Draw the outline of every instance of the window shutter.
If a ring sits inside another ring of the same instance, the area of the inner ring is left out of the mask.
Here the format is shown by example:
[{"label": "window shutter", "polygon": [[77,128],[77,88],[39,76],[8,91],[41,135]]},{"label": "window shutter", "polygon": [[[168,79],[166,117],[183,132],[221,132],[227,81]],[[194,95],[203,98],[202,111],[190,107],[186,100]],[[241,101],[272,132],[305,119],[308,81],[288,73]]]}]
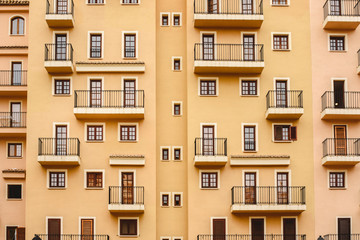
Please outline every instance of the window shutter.
[{"label": "window shutter", "polygon": [[17,239],[15,240],[25,240],[25,228],[17,228]]},{"label": "window shutter", "polygon": [[291,126],[290,129],[290,140],[296,141],[297,139],[297,127]]},{"label": "window shutter", "polygon": [[275,134],[274,139],[277,140],[283,140],[282,137],[282,126],[274,126],[274,136]]}]

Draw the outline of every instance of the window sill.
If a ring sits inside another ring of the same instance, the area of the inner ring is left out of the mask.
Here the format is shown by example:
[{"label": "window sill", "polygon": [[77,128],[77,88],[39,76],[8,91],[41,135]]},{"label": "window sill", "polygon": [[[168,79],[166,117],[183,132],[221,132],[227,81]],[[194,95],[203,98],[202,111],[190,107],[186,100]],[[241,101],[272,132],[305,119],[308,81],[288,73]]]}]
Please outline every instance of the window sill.
[{"label": "window sill", "polygon": [[200,188],[200,190],[219,190],[219,188]]},{"label": "window sill", "polygon": [[121,3],[121,5],[140,5],[140,3]]},{"label": "window sill", "polygon": [[118,235],[118,237],[123,238],[137,238],[140,236],[138,235]]},{"label": "window sill", "polygon": [[87,187],[86,186],[85,190],[102,190],[105,188],[95,187],[91,188]]},{"label": "window sill", "polygon": [[201,95],[201,94],[198,96],[203,97],[218,97],[218,95]]},{"label": "window sill", "polygon": [[329,52],[334,53],[345,53],[348,51],[346,50],[329,50]]},{"label": "window sill", "polygon": [[170,27],[170,25],[159,25],[162,27]]},{"label": "window sill", "polygon": [[64,187],[48,187],[48,190],[66,190],[66,188]]},{"label": "window sill", "polygon": [[278,51],[279,52],[289,52],[292,50],[290,49],[271,49],[276,52]]},{"label": "window sill", "polygon": [[162,162],[170,162],[170,160],[165,160],[161,159]]},{"label": "window sill", "polygon": [[161,206],[161,208],[170,208],[170,206]]},{"label": "window sill", "polygon": [[24,157],[20,156],[22,157],[7,157],[7,159],[22,159]]},{"label": "window sill", "polygon": [[173,159],[174,162],[182,162],[184,160],[180,159]]},{"label": "window sill", "polygon": [[139,141],[135,140],[119,140],[120,143],[136,143]]},{"label": "window sill", "polygon": [[175,208],[182,208],[182,206],[172,206]]},{"label": "window sill", "polygon": [[329,190],[347,190],[347,188],[345,187],[334,188],[336,187],[332,188],[329,188]]},{"label": "window sill", "polygon": [[259,97],[259,95],[239,95],[242,97]]},{"label": "window sill", "polygon": [[181,27],[183,25],[171,25],[174,27]]},{"label": "window sill", "polygon": [[104,3],[86,3],[87,5],[92,6],[97,6],[98,5],[103,6],[106,4]]},{"label": "window sill", "polygon": [[8,201],[22,201],[24,199],[5,199]]},{"label": "window sill", "polygon": [[272,7],[288,7],[291,5],[287,4],[271,4]]},{"label": "window sill", "polygon": [[274,143],[291,143],[295,141],[292,140],[273,140]]},{"label": "window sill", "polygon": [[136,60],[139,58],[135,57],[123,57],[124,60]]},{"label": "window sill", "polygon": [[171,115],[174,117],[182,117],[182,115]]},{"label": "window sill", "polygon": [[87,59],[90,60],[103,60],[103,57],[95,58],[97,57],[91,57]]},{"label": "window sill", "polygon": [[71,97],[71,94],[53,94],[54,97]]},{"label": "window sill", "polygon": [[247,153],[256,153],[259,151],[255,150],[245,150],[242,152]]},{"label": "window sill", "polygon": [[104,140],[99,141],[93,140],[95,141],[91,140],[87,140],[84,142],[89,143],[104,143]]},{"label": "window sill", "polygon": [[10,34],[11,37],[23,37],[26,35],[24,34]]},{"label": "window sill", "polygon": [[171,71],[176,72],[182,72],[182,70],[174,70],[174,69]]}]

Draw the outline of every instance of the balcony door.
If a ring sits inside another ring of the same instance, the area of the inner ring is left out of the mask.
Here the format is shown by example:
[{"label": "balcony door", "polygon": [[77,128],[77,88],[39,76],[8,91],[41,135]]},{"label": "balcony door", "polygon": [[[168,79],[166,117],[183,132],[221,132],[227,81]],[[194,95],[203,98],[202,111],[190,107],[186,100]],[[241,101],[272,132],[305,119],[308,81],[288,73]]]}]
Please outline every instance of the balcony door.
[{"label": "balcony door", "polygon": [[330,0],[330,15],[340,16],[341,14],[341,0]]},{"label": "balcony door", "polygon": [[55,155],[67,155],[67,126],[65,125],[57,125],[56,128],[56,141],[55,139],[56,145],[56,151]]},{"label": "balcony door", "polygon": [[253,5],[253,0],[242,0],[242,13],[245,14],[253,14],[254,10],[253,7],[254,3]]},{"label": "balcony door", "polygon": [[100,80],[90,80],[90,107],[101,107],[102,99],[102,81]]},{"label": "balcony door", "polygon": [[21,125],[21,103],[19,102],[11,102],[10,105],[10,119],[11,119],[10,123],[10,127],[20,127]]},{"label": "balcony door", "polygon": [[213,224],[213,240],[225,240],[226,238],[226,219],[213,219],[212,226]]},{"label": "balcony door", "polygon": [[94,238],[94,219],[81,219],[81,240],[93,240]]},{"label": "balcony door", "polygon": [[335,155],[346,155],[347,153],[347,145],[346,126],[344,125],[335,125],[334,127],[335,149]]},{"label": "balcony door", "polygon": [[215,152],[214,149],[214,126],[203,126],[202,130],[203,146],[203,155],[206,155],[213,156]]},{"label": "balcony door", "polygon": [[214,35],[204,34],[202,39],[203,43],[203,60],[214,60]]},{"label": "balcony door", "polygon": [[288,106],[287,91],[287,81],[281,81],[277,80],[276,83],[276,107],[279,108],[285,108]]},{"label": "balcony door", "polygon": [[48,240],[60,240],[61,238],[61,219],[48,219],[47,228]]},{"label": "balcony door", "polygon": [[124,80],[124,107],[135,107],[136,105],[136,84],[135,80]]},{"label": "balcony door", "polygon": [[245,204],[256,204],[256,173],[245,173]]},{"label": "balcony door", "polygon": [[68,10],[68,0],[56,0],[56,13],[59,14],[67,14]]},{"label": "balcony door", "polygon": [[122,172],[121,174],[122,198],[122,204],[134,204],[134,173],[132,172]]},{"label": "balcony door", "polygon": [[219,9],[219,1],[221,0],[207,0],[208,2],[207,1],[208,5],[208,13],[213,14],[217,14]]},{"label": "balcony door", "polygon": [[288,204],[288,197],[289,193],[288,192],[289,188],[288,183],[288,173],[277,173],[277,203],[280,204]]},{"label": "balcony door", "polygon": [[15,86],[20,85],[21,85],[22,79],[22,63],[20,62],[12,62],[11,67],[11,85]]},{"label": "balcony door", "polygon": [[[255,35],[244,35],[243,38],[243,51],[244,61],[254,61],[255,59]],[[242,0],[245,2],[252,1],[250,0]],[[244,4],[243,2],[243,6],[244,8]]]},{"label": "balcony door", "polygon": [[264,219],[251,219],[251,240],[263,240],[265,239],[264,228]]},{"label": "balcony door", "polygon": [[344,108],[345,106],[345,97],[344,81],[334,81],[334,100],[334,107],[337,108]]},{"label": "balcony door", "polygon": [[296,240],[296,219],[294,218],[283,218],[283,236],[284,234],[283,240]]},{"label": "balcony door", "polygon": [[61,60],[65,61],[66,59],[67,40],[67,35],[65,34],[56,34],[55,39],[55,60],[61,61]]},{"label": "balcony door", "polygon": [[338,218],[338,240],[350,240],[351,238],[351,222],[350,218]]}]

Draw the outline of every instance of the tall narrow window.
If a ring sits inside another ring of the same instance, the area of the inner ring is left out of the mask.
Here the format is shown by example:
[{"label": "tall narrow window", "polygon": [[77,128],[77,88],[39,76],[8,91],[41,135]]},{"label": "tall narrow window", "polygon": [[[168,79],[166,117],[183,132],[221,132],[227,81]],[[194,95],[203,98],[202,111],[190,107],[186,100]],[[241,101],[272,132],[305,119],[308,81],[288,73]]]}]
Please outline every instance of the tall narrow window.
[{"label": "tall narrow window", "polygon": [[52,188],[65,188],[65,172],[49,172],[49,187]]},{"label": "tall narrow window", "polygon": [[125,34],[124,39],[125,37],[124,56],[126,58],[135,58],[136,56],[136,35],[134,34]]},{"label": "tall narrow window", "polygon": [[333,51],[345,51],[345,37],[343,36],[330,36],[330,50]]},{"label": "tall narrow window", "polygon": [[22,157],[22,144],[20,143],[9,143],[8,146],[8,157]]},{"label": "tall narrow window", "polygon": [[181,114],[181,104],[179,103],[177,103],[173,105],[173,115],[176,116],[180,116]]},{"label": "tall narrow window", "polygon": [[181,160],[181,149],[179,148],[175,148],[174,151],[174,160]]},{"label": "tall narrow window", "polygon": [[103,139],[103,126],[89,126],[91,125],[87,126],[87,140],[90,141],[102,141]]},{"label": "tall narrow window", "polygon": [[22,62],[12,62],[11,65],[11,85],[25,85],[22,81]]},{"label": "tall narrow window", "polygon": [[287,35],[274,35],[273,38],[273,49],[276,50],[289,50],[289,36]]},{"label": "tall narrow window", "polygon": [[345,186],[345,173],[343,172],[331,172],[329,175],[329,184],[330,188],[344,188]]},{"label": "tall narrow window", "polygon": [[244,150],[247,151],[255,151],[256,149],[256,140],[255,133],[256,129],[255,126],[244,126]]},{"label": "tall narrow window", "polygon": [[169,160],[169,149],[167,148],[163,148],[162,151],[162,160]]},{"label": "tall narrow window", "polygon": [[167,206],[165,207],[169,206],[169,194],[162,194],[161,198],[162,204],[160,205],[165,206]]},{"label": "tall narrow window", "polygon": [[216,94],[216,81],[214,80],[201,80],[200,83],[200,95],[204,95],[204,96],[208,95],[211,96],[215,96]]},{"label": "tall narrow window", "polygon": [[182,206],[181,198],[181,194],[174,194],[174,206],[178,207],[181,206]]},{"label": "tall narrow window", "polygon": [[162,26],[169,26],[169,16],[167,15],[162,15]]},{"label": "tall narrow window", "polygon": [[179,59],[174,59],[173,62],[173,70],[176,71],[180,71],[181,69],[181,60]]},{"label": "tall narrow window", "polygon": [[101,172],[87,172],[87,188],[102,188],[103,186],[103,173]]},{"label": "tall narrow window", "polygon": [[136,126],[121,126],[120,129],[120,140],[125,141],[136,141]]},{"label": "tall narrow window", "polygon": [[24,33],[24,19],[20,17],[16,17],[11,20],[11,35],[23,35]]},{"label": "tall narrow window", "polygon": [[54,91],[55,95],[66,95],[70,94],[70,80],[55,80],[55,82],[54,87],[55,87]]},{"label": "tall narrow window", "polygon": [[90,58],[101,58],[102,56],[102,35],[100,34],[91,34],[90,37]]},{"label": "tall narrow window", "polygon": [[181,25],[180,20],[180,15],[173,15],[173,25],[176,26],[180,26]]}]

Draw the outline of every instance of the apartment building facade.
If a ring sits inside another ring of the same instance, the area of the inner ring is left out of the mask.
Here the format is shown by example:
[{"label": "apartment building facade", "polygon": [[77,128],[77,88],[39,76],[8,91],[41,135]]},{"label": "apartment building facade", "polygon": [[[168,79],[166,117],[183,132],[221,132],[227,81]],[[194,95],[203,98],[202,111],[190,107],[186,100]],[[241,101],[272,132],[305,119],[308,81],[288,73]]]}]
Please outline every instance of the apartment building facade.
[{"label": "apartment building facade", "polygon": [[0,184],[0,239],[25,239],[25,195],[26,137],[27,87],[27,66],[29,22],[29,1],[0,1],[0,34],[1,38],[0,45],[0,152],[1,156],[0,167],[1,171]]}]

